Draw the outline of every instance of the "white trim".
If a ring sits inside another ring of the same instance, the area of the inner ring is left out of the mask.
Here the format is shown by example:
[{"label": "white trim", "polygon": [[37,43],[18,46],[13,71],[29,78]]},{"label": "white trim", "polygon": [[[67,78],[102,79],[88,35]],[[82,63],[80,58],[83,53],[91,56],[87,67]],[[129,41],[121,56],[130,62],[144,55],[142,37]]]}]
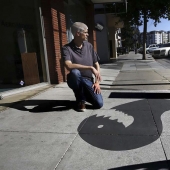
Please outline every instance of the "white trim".
[{"label": "white trim", "polygon": [[47,79],[48,83],[51,83],[50,78],[49,67],[47,54],[46,41],[45,35],[44,20],[42,14],[41,7],[39,7],[40,20],[41,24],[42,34],[44,49],[45,63],[46,69]]}]

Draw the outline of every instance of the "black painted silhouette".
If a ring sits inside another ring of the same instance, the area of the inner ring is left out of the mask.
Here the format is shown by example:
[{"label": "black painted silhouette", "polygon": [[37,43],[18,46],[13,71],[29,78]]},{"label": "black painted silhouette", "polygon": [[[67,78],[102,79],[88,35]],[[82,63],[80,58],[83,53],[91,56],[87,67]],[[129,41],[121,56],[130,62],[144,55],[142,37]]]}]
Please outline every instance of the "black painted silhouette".
[{"label": "black painted silhouette", "polygon": [[[134,120],[132,121],[133,123],[126,127],[120,120],[111,120],[110,117],[104,117],[108,114],[102,116],[94,115],[86,119],[79,125],[78,129],[80,137],[88,143],[94,146],[102,149],[119,151],[122,150],[129,150],[138,148],[149,144],[157,140],[160,136],[162,132],[163,126],[162,128],[161,116],[164,112],[170,110],[170,101],[162,99],[149,99],[150,104],[147,100],[141,100],[124,104],[111,108],[117,111],[117,114],[126,114],[131,117],[132,116]],[[148,108],[145,110],[140,111],[143,107],[145,103],[145,105],[148,103]]]},{"label": "black painted silhouette", "polygon": [[138,169],[145,170],[169,170],[170,162],[169,160],[164,161],[152,162],[140,164],[134,165],[129,165],[121,167],[120,167],[109,169],[107,170],[140,170]]}]

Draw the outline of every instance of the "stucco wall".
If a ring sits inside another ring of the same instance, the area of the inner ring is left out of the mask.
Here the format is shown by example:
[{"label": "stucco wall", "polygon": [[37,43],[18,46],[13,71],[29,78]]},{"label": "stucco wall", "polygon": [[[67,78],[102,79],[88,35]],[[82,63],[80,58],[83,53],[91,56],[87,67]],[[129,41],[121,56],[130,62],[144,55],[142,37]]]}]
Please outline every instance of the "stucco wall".
[{"label": "stucco wall", "polygon": [[109,55],[108,36],[107,24],[106,17],[104,14],[96,14],[95,17],[95,23],[98,23],[102,25],[103,26],[103,30],[101,31],[96,30],[96,36],[97,48],[97,52],[100,58],[100,62],[99,60],[100,63],[105,63],[109,62],[109,57],[110,59]]}]

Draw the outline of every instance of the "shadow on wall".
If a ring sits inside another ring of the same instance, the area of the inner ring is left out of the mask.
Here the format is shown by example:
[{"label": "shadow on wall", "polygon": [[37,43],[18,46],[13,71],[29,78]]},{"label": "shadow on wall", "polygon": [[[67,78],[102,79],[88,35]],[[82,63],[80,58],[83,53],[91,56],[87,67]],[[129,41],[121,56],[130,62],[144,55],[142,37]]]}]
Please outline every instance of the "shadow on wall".
[{"label": "shadow on wall", "polygon": [[[110,109],[111,110],[104,111],[107,113],[105,114],[101,111],[97,114],[93,115],[81,122],[81,123],[77,129],[81,138],[88,143],[96,147],[101,149],[118,151],[129,150],[139,148],[149,144],[157,140],[160,136],[162,132],[163,128],[161,119],[161,115],[165,112],[170,110],[170,101],[162,99],[150,99],[148,105],[148,100],[141,100],[119,105]],[[143,107],[145,104],[145,110]],[[151,111],[152,108],[152,113]],[[155,124],[156,121],[156,126]]]}]

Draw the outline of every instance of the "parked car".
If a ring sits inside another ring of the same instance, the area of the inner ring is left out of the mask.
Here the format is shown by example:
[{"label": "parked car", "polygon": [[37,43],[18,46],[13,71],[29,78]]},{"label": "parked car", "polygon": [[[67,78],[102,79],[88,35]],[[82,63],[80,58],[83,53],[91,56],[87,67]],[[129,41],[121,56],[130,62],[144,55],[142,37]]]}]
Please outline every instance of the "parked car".
[{"label": "parked car", "polygon": [[146,53],[152,53],[152,51],[160,47],[156,44],[152,44],[146,47]]},{"label": "parked car", "polygon": [[158,44],[158,46],[157,44],[158,48],[153,48],[151,51],[150,49],[150,54],[152,54],[154,50],[159,48],[163,47],[163,44]]},{"label": "parked car", "polygon": [[170,43],[165,43],[167,44],[164,44],[159,48],[152,51],[152,57],[156,58],[165,57],[170,57]]},{"label": "parked car", "polygon": [[137,52],[142,54],[143,52],[143,47],[139,47],[141,48],[137,49]]},{"label": "parked car", "polygon": [[[138,53],[143,54],[143,47],[140,47],[137,51]],[[149,53],[149,51],[146,51],[146,53]]]},{"label": "parked car", "polygon": [[[152,53],[152,51],[159,48],[160,47],[156,44],[152,44],[146,47],[146,52],[147,54]],[[138,49],[138,53],[141,53],[142,55],[143,51],[143,47],[141,47]]]}]

